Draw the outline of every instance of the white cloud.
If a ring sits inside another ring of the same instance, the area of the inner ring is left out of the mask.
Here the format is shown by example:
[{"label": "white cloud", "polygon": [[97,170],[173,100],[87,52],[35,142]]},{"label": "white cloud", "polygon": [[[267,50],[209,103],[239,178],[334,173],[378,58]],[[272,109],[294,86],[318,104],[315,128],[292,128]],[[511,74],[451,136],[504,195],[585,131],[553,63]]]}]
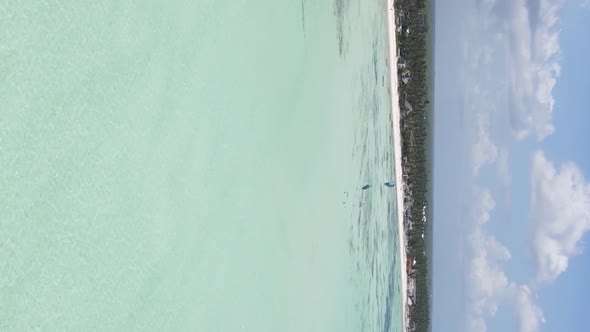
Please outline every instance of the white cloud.
[{"label": "white cloud", "polygon": [[478,175],[480,169],[484,166],[495,162],[498,156],[498,151],[496,145],[492,142],[488,133],[489,129],[489,125],[482,115],[480,116],[478,121],[475,141],[472,146],[471,157],[471,162],[474,175]]},{"label": "white cloud", "polygon": [[[553,280],[561,273],[567,269],[569,258],[579,252],[578,244],[586,231],[590,230],[590,185],[574,163],[564,163],[558,170],[545,156],[542,152],[538,151],[533,155],[531,176],[532,192],[530,211],[530,228],[532,239],[532,249],[537,267],[536,280],[542,284]],[[471,196],[469,215],[473,227],[467,238],[469,256],[466,267],[469,309],[466,325],[467,330],[473,332],[485,332],[487,328],[487,320],[495,315],[501,306],[512,307],[519,332],[537,332],[545,321],[543,313],[537,302],[537,295],[531,285],[537,285],[536,282],[520,285],[511,281],[504,269],[504,263],[512,258],[510,251],[492,235],[485,230],[485,226],[490,220],[496,204],[489,189],[474,186]],[[500,149],[500,155],[507,153]],[[509,158],[501,155],[499,159]]]},{"label": "white cloud", "polygon": [[473,251],[473,256],[470,260],[468,268],[468,281],[470,285],[470,292],[469,296],[472,303],[471,309],[474,316],[478,317],[493,316],[496,312],[501,299],[507,289],[509,282],[501,267],[501,263],[511,258],[510,252],[492,236],[478,229],[470,235],[468,241]]},{"label": "white cloud", "polygon": [[[459,72],[462,82],[464,121],[468,124],[469,158],[472,175],[477,177],[485,166],[495,164],[496,174],[508,197],[512,180],[510,172],[510,153],[502,139],[511,133],[512,138],[519,139],[533,137],[540,141],[555,131],[552,118],[554,106],[553,89],[560,74],[559,13],[566,0],[477,0],[473,2],[466,0],[461,3],[469,8],[462,17],[461,39],[463,43],[459,53],[464,65]],[[468,304],[467,331],[486,332],[487,320],[495,315],[500,306],[511,306],[520,332],[537,332],[544,321],[543,313],[537,304],[536,295],[531,285],[521,285],[511,282],[504,269],[504,263],[512,257],[509,250],[485,229],[496,203],[488,189],[474,187],[467,211],[470,221],[467,242],[469,255],[466,265]],[[576,252],[578,241],[587,228],[566,227],[570,233],[555,232],[555,224],[543,221],[543,226],[533,226],[533,248],[538,268],[538,280],[552,279],[566,268],[568,258]],[[538,199],[539,204],[545,204],[547,194],[543,193]],[[542,211],[532,219],[548,219]]]},{"label": "white cloud", "polygon": [[474,188],[472,198],[473,196],[474,203],[471,208],[472,212],[472,217],[475,222],[480,225],[484,224],[490,219],[490,215],[491,211],[495,208],[496,204],[493,198],[489,189],[476,187]]},{"label": "white cloud", "polygon": [[509,281],[502,268],[502,263],[511,258],[510,252],[494,237],[483,230],[481,226],[490,219],[490,215],[495,206],[495,202],[488,188],[475,188],[472,197],[471,218],[477,223],[467,239],[470,255],[466,266],[467,274],[469,305],[470,309],[467,324],[468,331],[479,332],[486,332],[486,318],[492,317],[496,314],[498,307],[509,290]]},{"label": "white cloud", "polygon": [[506,187],[510,185],[511,181],[510,166],[509,167],[510,161],[510,155],[506,147],[500,147],[498,150],[497,167],[496,172],[497,170],[497,175],[502,185]]},{"label": "white cloud", "polygon": [[572,162],[564,163],[558,171],[551,161],[547,160],[543,152],[537,151],[533,156],[531,178],[532,188],[530,214],[530,226],[532,234],[532,247],[537,269],[537,281],[542,282],[551,282],[567,269],[570,257],[580,252],[578,244],[585,232],[590,229],[590,186],[577,166]]},{"label": "white cloud", "polygon": [[467,322],[467,331],[470,332],[486,332],[487,330],[487,325],[485,319],[484,319],[480,317],[470,317]]},{"label": "white cloud", "polygon": [[[478,94],[485,97],[485,104],[490,104],[501,112],[509,122],[515,138],[522,139],[534,134],[540,141],[555,131],[552,121],[554,102],[552,91],[559,73],[559,24],[558,13],[564,4],[565,0],[526,0],[522,2],[510,0],[480,0],[465,23],[464,32],[466,40],[463,53],[465,66],[466,89],[471,89],[474,82],[478,83]],[[468,107],[467,112],[481,112],[481,108]],[[489,144],[483,147],[491,148]]]},{"label": "white cloud", "polygon": [[545,321],[543,314],[541,310],[536,303],[536,297],[530,288],[524,284],[520,286],[513,286],[514,290],[514,310],[520,332],[536,332]]}]

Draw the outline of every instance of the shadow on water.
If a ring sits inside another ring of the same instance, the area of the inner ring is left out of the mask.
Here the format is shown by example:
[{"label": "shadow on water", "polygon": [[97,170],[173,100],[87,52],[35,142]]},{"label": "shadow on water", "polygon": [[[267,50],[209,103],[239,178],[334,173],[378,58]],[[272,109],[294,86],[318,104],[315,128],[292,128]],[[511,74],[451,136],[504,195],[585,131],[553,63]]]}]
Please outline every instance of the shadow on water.
[{"label": "shadow on water", "polygon": [[306,0],[301,0],[301,14],[302,26],[303,34],[305,37],[305,8]]},{"label": "shadow on water", "polygon": [[350,4],[350,0],[334,0],[334,14],[336,17],[337,24],[336,29],[337,27],[337,36],[339,48],[339,53],[341,57],[345,57],[344,56],[347,50],[347,45],[344,32],[345,30],[345,18],[347,14]]}]

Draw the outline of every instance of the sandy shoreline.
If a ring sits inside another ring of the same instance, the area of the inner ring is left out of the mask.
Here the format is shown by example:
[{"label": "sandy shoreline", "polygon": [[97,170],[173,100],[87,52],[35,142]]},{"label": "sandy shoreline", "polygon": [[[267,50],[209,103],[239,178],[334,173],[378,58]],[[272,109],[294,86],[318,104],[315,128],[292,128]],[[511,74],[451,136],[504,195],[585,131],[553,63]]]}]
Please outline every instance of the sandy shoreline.
[{"label": "sandy shoreline", "polygon": [[403,205],[404,197],[402,172],[401,149],[400,109],[399,105],[398,84],[397,67],[396,44],[395,15],[394,0],[387,0],[387,9],[389,56],[389,62],[391,89],[391,107],[393,127],[394,151],[394,165],[396,181],[397,210],[399,254],[401,264],[400,268],[401,272],[402,314],[402,318],[404,329],[407,332],[407,283],[405,238],[403,220],[403,216],[404,210]]}]

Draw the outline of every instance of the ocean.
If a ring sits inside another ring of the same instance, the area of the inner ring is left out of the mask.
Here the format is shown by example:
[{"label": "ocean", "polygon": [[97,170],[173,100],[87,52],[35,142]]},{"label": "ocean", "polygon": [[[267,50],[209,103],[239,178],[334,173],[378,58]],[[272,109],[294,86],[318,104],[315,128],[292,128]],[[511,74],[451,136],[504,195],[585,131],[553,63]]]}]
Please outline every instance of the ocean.
[{"label": "ocean", "polygon": [[[194,0],[144,1],[6,1],[0,4],[0,272],[0,331],[206,331],[401,331],[400,265],[398,254],[395,190],[382,184],[394,178],[385,3],[381,1]],[[359,189],[368,182],[374,186],[367,190]]]}]

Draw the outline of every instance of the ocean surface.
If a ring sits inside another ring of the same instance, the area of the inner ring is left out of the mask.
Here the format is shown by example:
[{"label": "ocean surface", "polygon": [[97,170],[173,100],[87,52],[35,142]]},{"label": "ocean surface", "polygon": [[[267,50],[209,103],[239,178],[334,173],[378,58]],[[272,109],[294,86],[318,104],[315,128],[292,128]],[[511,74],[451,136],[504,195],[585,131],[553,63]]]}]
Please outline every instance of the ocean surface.
[{"label": "ocean surface", "polygon": [[[321,331],[402,331],[395,192],[382,184],[394,178],[387,52],[386,5],[382,0],[311,0],[25,1],[1,1],[0,7],[0,331]],[[359,189],[368,182],[374,185],[367,191]]]}]

